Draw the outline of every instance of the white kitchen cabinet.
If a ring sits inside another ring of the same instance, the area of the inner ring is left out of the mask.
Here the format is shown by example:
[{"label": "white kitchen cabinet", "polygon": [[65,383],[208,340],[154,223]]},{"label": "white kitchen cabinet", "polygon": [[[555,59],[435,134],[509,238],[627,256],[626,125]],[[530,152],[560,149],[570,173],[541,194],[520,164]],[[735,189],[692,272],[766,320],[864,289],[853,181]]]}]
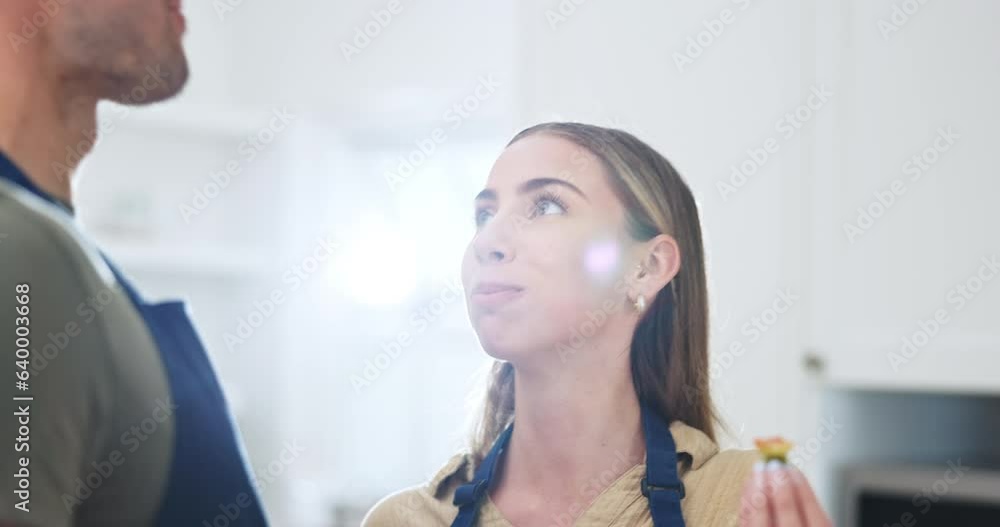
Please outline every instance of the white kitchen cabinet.
[{"label": "white kitchen cabinet", "polygon": [[995,154],[1000,132],[996,125],[1000,115],[1000,45],[992,24],[1000,15],[1000,4],[985,1],[921,2],[914,1],[821,3],[817,7],[817,62],[818,74],[832,78],[836,94],[831,102],[831,118],[819,121],[809,177],[810,286],[816,298],[809,313],[808,343],[824,364],[823,374],[831,385],[935,391],[1000,393],[1000,224],[1000,189]]}]

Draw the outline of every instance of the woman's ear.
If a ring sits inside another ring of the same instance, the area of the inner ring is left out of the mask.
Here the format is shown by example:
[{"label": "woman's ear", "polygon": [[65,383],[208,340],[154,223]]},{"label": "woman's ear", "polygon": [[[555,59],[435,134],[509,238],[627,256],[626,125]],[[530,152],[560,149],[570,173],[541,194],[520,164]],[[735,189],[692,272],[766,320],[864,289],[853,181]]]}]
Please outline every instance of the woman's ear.
[{"label": "woman's ear", "polygon": [[640,268],[635,278],[636,289],[648,299],[655,298],[662,288],[666,286],[678,273],[681,265],[679,245],[670,235],[660,234],[644,244],[643,252],[644,256],[640,261]]}]

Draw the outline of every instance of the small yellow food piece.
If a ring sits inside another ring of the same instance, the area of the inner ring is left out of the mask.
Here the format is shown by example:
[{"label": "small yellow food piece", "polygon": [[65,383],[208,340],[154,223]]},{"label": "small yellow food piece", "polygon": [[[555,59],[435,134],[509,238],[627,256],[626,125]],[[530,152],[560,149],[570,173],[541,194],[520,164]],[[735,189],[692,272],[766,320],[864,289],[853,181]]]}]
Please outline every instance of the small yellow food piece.
[{"label": "small yellow food piece", "polygon": [[778,460],[787,464],[787,454],[793,448],[793,443],[779,436],[775,436],[768,438],[755,438],[754,441],[765,462],[773,460]]}]

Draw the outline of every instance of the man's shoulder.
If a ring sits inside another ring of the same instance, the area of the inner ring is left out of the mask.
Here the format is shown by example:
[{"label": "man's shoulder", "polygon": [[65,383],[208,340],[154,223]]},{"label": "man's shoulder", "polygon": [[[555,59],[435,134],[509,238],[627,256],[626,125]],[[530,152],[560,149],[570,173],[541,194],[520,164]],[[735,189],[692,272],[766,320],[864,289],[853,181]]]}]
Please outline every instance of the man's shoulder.
[{"label": "man's shoulder", "polygon": [[105,287],[114,282],[114,277],[95,245],[81,233],[70,217],[53,206],[28,193],[14,193],[0,189],[0,259],[5,263],[4,268],[13,272],[22,268],[34,276],[50,273],[69,274],[74,277],[82,289]]},{"label": "man's shoulder", "polygon": [[[29,327],[32,350],[23,367],[32,392],[31,451],[44,453],[33,460],[32,507],[44,525],[64,525],[71,518],[102,518],[113,517],[143,519],[132,523],[149,523],[160,504],[175,442],[173,413],[161,420],[164,405],[173,400],[159,351],[143,319],[93,243],[80,232],[69,215],[29,193],[12,191],[0,184],[0,248],[0,290],[13,293],[17,284],[25,285],[24,316],[0,318],[0,334],[14,334],[15,323]],[[0,486],[0,504],[11,511],[12,483]],[[0,470],[15,470],[19,461],[13,456],[0,454]],[[16,420],[0,422],[0,434],[15,434]],[[11,402],[0,404],[2,412],[12,412]],[[156,434],[146,430],[147,422],[156,424]],[[79,486],[103,474],[99,483]],[[132,431],[143,422],[142,436]],[[0,522],[13,516],[1,513]],[[125,502],[114,497],[129,495]],[[115,474],[108,478],[106,468]]]},{"label": "man's shoulder", "polygon": [[[110,399],[112,387],[105,382],[112,371],[137,362],[140,350],[150,348],[150,337],[140,317],[94,244],[81,233],[69,215],[31,194],[0,186],[0,291],[23,291],[26,305],[23,323],[30,325],[34,350],[31,357],[33,390],[49,392],[51,402],[68,400],[84,393],[102,395],[102,399]],[[13,332],[14,318],[0,321],[0,330]]]}]

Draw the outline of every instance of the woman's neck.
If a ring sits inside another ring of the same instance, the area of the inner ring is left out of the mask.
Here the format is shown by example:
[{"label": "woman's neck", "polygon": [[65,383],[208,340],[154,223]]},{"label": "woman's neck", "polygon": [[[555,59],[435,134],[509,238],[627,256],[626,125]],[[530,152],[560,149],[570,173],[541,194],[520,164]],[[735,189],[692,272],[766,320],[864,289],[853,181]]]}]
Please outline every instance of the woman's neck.
[{"label": "woman's neck", "polygon": [[609,484],[644,459],[645,449],[639,405],[631,375],[628,349],[620,353],[590,353],[564,361],[558,368],[532,369],[515,369],[515,427],[502,463],[495,494],[507,493],[508,498],[519,497],[523,503],[525,496],[536,496],[548,502],[561,501],[565,507],[575,505],[580,511]]}]

